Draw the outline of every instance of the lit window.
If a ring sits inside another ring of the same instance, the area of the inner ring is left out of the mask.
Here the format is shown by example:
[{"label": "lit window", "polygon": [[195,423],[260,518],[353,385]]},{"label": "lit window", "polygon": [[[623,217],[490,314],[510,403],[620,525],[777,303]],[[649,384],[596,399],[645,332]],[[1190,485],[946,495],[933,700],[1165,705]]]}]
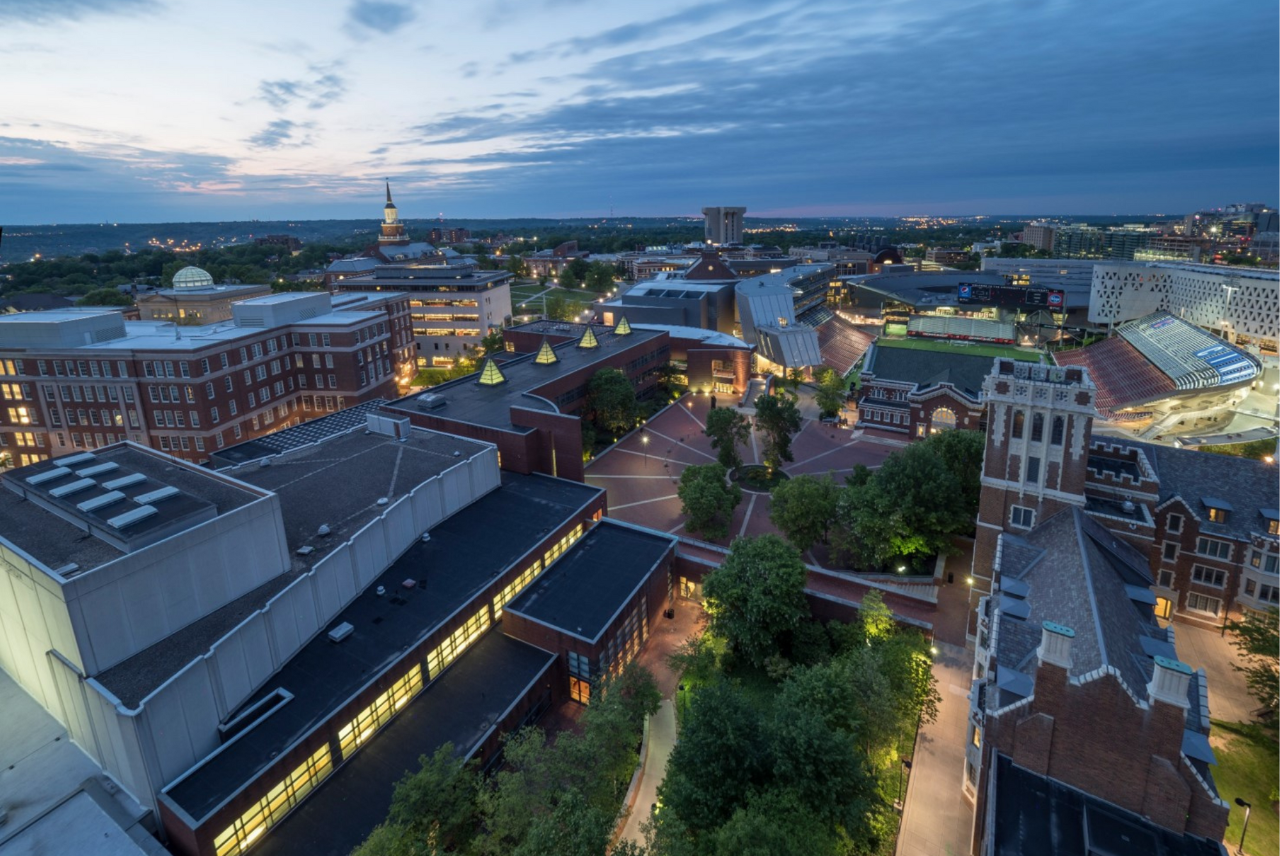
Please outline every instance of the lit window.
[{"label": "lit window", "polygon": [[543,566],[541,560],[536,560],[533,564],[523,572],[511,583],[500,591],[493,599],[494,615],[495,622],[502,617],[504,607],[521,591],[541,573]]},{"label": "lit window", "polygon": [[272,826],[280,820],[312,790],[332,772],[332,760],[327,743],[295,769],[231,825],[214,839],[215,856],[227,856],[245,851]]},{"label": "lit window", "polygon": [[415,695],[423,688],[421,665],[414,665],[412,669],[339,731],[339,742],[342,758],[349,758],[352,752],[388,721]]},{"label": "lit window", "polygon": [[454,660],[468,649],[490,626],[490,621],[488,605],[486,605],[453,633],[439,646],[431,651],[427,656],[428,676],[433,680],[441,674]]}]

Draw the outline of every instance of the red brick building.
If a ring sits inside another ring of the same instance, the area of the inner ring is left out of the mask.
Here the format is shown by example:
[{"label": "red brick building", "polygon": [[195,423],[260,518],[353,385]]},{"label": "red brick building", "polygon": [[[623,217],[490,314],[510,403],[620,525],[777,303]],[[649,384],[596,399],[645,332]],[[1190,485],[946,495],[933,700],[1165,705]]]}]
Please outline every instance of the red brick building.
[{"label": "red brick building", "polygon": [[232,321],[198,327],[180,327],[168,322],[126,322],[117,311],[69,310],[9,316],[0,320],[0,452],[12,467],[128,439],[197,463],[217,449],[365,401],[394,397],[412,365],[413,341],[407,297],[394,293],[332,297],[325,293],[287,293],[234,303]]},{"label": "red brick building", "polygon": [[993,359],[965,353],[962,348],[925,350],[903,347],[893,340],[879,340],[867,351],[858,394],[858,422],[864,426],[902,433],[913,439],[923,439],[944,429],[985,430],[985,413],[982,386],[993,365]]}]

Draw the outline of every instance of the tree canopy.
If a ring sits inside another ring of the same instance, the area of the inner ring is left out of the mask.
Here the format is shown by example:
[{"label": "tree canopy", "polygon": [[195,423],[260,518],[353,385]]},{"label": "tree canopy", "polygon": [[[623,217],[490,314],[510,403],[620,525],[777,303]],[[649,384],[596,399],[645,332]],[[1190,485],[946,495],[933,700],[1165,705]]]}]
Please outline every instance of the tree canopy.
[{"label": "tree canopy", "polygon": [[779,653],[781,641],[795,630],[810,612],[804,591],[807,571],[796,549],[778,536],[763,535],[753,539],[741,538],[734,541],[723,564],[708,574],[703,583],[712,632],[726,639],[735,653],[754,665],[762,667],[767,659]]},{"label": "tree canopy", "polygon": [[790,447],[792,436],[801,428],[801,417],[795,402],[792,398],[784,395],[763,395],[756,400],[756,423],[764,435],[763,442],[763,455],[765,464],[772,469],[779,467],[782,463],[794,460]]},{"label": "tree canopy", "polygon": [[727,536],[733,512],[742,499],[742,491],[737,485],[728,483],[726,470],[719,462],[708,464],[687,466],[681,474],[677,494],[681,501],[682,512],[686,517],[685,528],[690,532],[714,539]]},{"label": "tree canopy", "polygon": [[735,409],[729,408],[714,408],[708,414],[704,432],[710,439],[712,448],[717,450],[717,460],[727,470],[731,470],[741,465],[742,460],[737,450],[737,446],[747,444],[750,440],[750,423],[744,415]]},{"label": "tree canopy", "polygon": [[1280,611],[1273,607],[1263,614],[1250,610],[1242,621],[1231,622],[1229,627],[1235,635],[1232,642],[1246,663],[1242,666],[1233,664],[1234,668],[1244,673],[1249,690],[1262,707],[1276,714],[1280,697]]},{"label": "tree canopy", "polygon": [[819,383],[815,396],[815,400],[823,417],[835,416],[844,408],[848,395],[846,382],[839,374],[829,368],[819,375]]},{"label": "tree canopy", "polygon": [[607,367],[597,371],[588,383],[585,409],[597,428],[616,437],[635,427],[637,408],[635,390],[626,375],[619,369]]},{"label": "tree canopy", "polygon": [[829,527],[835,516],[840,487],[829,476],[799,475],[782,482],[773,489],[770,513],[770,519],[802,554],[815,544],[826,540]]}]

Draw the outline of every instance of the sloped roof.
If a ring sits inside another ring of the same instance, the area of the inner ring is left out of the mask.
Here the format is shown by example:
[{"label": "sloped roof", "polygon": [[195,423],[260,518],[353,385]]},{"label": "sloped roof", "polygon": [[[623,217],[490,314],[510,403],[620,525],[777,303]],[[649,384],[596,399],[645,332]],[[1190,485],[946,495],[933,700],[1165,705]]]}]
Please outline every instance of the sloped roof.
[{"label": "sloped roof", "polygon": [[992,370],[993,358],[957,352],[952,353],[887,346],[878,343],[873,346],[864,372],[872,374],[878,379],[915,383],[917,391],[923,391],[943,383],[949,383],[975,400],[980,398],[983,382]]}]

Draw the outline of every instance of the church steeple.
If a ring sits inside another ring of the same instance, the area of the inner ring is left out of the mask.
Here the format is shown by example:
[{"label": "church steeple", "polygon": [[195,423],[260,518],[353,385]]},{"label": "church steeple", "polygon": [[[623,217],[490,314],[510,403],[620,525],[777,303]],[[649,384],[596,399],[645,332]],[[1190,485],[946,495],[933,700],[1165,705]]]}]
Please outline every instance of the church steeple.
[{"label": "church steeple", "polygon": [[384,218],[380,230],[379,243],[391,243],[395,244],[408,243],[408,238],[403,224],[398,220],[398,211],[392,199],[388,178],[386,182],[386,202],[384,208]]}]

